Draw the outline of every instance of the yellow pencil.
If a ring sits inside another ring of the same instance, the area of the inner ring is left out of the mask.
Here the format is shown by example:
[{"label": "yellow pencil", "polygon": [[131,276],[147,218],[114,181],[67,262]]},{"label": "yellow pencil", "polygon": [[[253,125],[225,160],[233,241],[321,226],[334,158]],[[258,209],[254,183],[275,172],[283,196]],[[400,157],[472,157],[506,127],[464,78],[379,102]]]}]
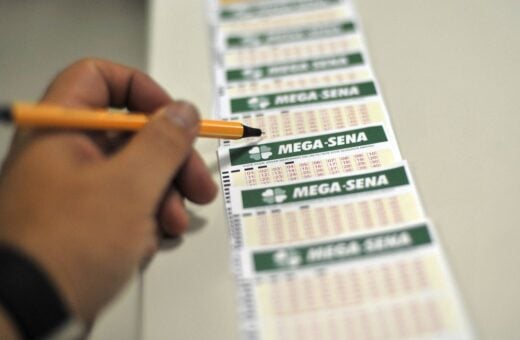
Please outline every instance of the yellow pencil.
[{"label": "yellow pencil", "polygon": [[[149,120],[149,116],[142,113],[133,113],[129,114],[123,113],[111,112],[104,110],[94,110],[70,108],[44,104],[36,104],[16,103],[5,106],[0,106],[0,121],[9,122],[13,122],[22,127],[70,128],[97,130],[108,130],[135,131],[141,129]],[[199,128],[199,137],[206,137],[228,139],[240,139],[240,138],[261,136],[262,132],[260,129],[250,127],[234,121],[201,120]]]}]

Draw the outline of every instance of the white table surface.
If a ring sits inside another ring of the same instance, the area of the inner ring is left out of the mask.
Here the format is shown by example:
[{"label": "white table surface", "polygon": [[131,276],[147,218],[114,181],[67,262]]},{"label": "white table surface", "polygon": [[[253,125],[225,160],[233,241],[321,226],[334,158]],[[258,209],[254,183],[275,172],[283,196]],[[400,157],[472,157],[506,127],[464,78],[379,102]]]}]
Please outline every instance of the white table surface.
[{"label": "white table surface", "polygon": [[[434,220],[467,310],[479,337],[487,339],[512,339],[520,337],[520,324],[517,320],[520,309],[520,254],[517,244],[520,239],[520,220],[517,207],[520,182],[517,177],[520,161],[518,135],[520,131],[520,106],[518,102],[520,39],[520,2],[511,0],[481,1],[393,1],[359,0],[358,4],[373,65],[384,95],[402,154],[409,161],[427,213]],[[146,67],[145,54],[150,72],[176,98],[189,99],[197,104],[206,117],[211,116],[212,94],[208,29],[204,17],[202,0],[152,0],[147,24],[144,2],[135,0],[78,2],[62,0],[49,2],[0,1],[0,11],[3,15],[0,24],[0,100],[22,99],[35,100],[55,72],[74,59],[88,55],[97,55],[140,67]],[[222,199],[206,207],[189,206],[194,216],[193,229],[180,244],[158,255],[145,272],[142,297],[136,280],[102,317],[91,339],[236,339],[237,333],[233,280],[229,272],[227,231],[224,219]],[[206,140],[198,142],[198,147],[216,176],[215,142]],[[10,131],[0,127],[0,153],[5,151]]]}]

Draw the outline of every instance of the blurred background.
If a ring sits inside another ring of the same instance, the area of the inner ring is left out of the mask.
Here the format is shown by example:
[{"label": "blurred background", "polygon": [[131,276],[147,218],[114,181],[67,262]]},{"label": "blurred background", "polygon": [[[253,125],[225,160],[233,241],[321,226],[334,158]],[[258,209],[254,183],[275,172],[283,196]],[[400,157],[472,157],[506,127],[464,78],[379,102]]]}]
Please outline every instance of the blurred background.
[{"label": "blurred background", "polygon": [[[77,59],[94,56],[108,59],[143,69],[145,65],[146,45],[146,14],[147,2],[142,0],[82,1],[55,0],[49,1],[34,1],[24,0],[20,1],[0,0],[0,12],[2,16],[0,23],[0,102],[16,100],[35,101],[39,99],[51,79],[66,66]],[[10,136],[9,129],[0,126],[0,155],[4,154]]]},{"label": "blurred background", "polygon": [[[376,76],[380,82],[403,157],[409,161],[428,215],[433,218],[470,318],[479,336],[489,339],[514,339],[520,337],[520,324],[517,320],[520,310],[520,250],[520,221],[518,205],[520,156],[518,137],[520,130],[520,107],[518,96],[520,41],[520,2],[513,0],[481,1],[421,1],[399,0],[392,1],[361,0],[357,2]],[[143,0],[81,1],[68,0],[36,1],[20,0],[16,1],[0,0],[0,98],[2,102],[17,100],[36,101],[42,94],[47,83],[62,69],[74,60],[88,56],[102,57],[143,69],[147,67],[148,26],[148,2]],[[201,50],[207,39],[207,28],[201,25],[186,31],[182,25],[189,25],[193,16],[198,24],[204,22],[202,0],[175,0],[178,11],[171,14],[171,43],[182,42],[180,49],[186,52],[171,56],[177,60],[168,71],[184,79],[186,71],[200,68],[197,63],[207,64],[210,59],[209,49]],[[98,339],[138,339],[141,318],[139,284],[135,281],[102,319],[91,338]],[[203,339],[214,329],[199,326],[207,322],[195,317],[173,326],[186,332],[182,338]],[[0,126],[0,160],[4,156],[12,130]],[[196,93],[179,81],[176,86],[184,96],[194,100]],[[210,84],[193,82],[194,91],[204,91],[206,97],[211,97]],[[218,311],[218,306],[205,306],[203,301],[195,308],[213,308]],[[217,266],[229,266],[223,255]],[[218,317],[226,319],[231,310]],[[195,245],[200,235],[189,241]],[[171,294],[197,294],[184,291]],[[182,314],[197,314],[185,309]],[[198,12],[185,12],[198,7]]]}]

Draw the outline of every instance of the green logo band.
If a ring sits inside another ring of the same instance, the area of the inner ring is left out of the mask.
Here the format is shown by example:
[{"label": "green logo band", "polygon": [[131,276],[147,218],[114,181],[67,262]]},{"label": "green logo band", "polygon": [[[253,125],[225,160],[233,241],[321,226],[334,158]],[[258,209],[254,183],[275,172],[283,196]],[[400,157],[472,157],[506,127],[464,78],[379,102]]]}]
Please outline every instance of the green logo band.
[{"label": "green logo band", "polygon": [[306,73],[331,70],[340,69],[363,64],[363,59],[361,53],[354,53],[352,54],[342,55],[316,59],[300,61],[291,63],[272,65],[254,68],[227,70],[226,75],[228,82],[245,81],[250,81],[294,75]]},{"label": "green logo band", "polygon": [[270,160],[274,160],[319,153],[336,150],[348,149],[366,145],[384,142],[388,140],[382,125],[338,132],[317,136],[287,140],[259,145],[242,147],[229,149],[230,160],[232,165],[250,164]]},{"label": "green logo band", "polygon": [[220,12],[221,18],[225,20],[231,20],[252,18],[273,15],[278,15],[290,13],[297,11],[306,10],[338,4],[342,2],[341,0],[301,0],[297,1],[294,1],[282,3],[271,3],[248,6],[237,6],[231,7]]},{"label": "green logo band", "polygon": [[316,244],[315,245],[281,249],[273,251],[254,252],[253,256],[254,268],[256,272],[264,272],[282,270],[291,270],[321,265],[331,263],[343,262],[367,257],[380,255],[409,249],[433,243],[427,225],[422,224],[415,226],[406,228],[390,232],[380,233],[374,235],[354,238],[349,238],[332,242]]},{"label": "green logo band", "polygon": [[257,47],[265,45],[270,45],[287,43],[301,41],[339,36],[354,31],[354,25],[351,21],[338,24],[332,24],[296,30],[292,30],[280,32],[274,32],[245,36],[232,36],[227,38],[227,44],[229,48],[240,48],[244,47],[248,48],[253,47]]},{"label": "green logo band", "polygon": [[349,195],[359,193],[406,185],[410,183],[404,165],[400,167],[358,175],[333,178],[268,188],[245,190],[241,192],[242,203],[244,208],[255,208],[268,206],[278,204],[284,204],[331,197]]},{"label": "green logo band", "polygon": [[262,110],[275,109],[308,104],[350,99],[376,95],[376,88],[372,81],[358,83],[296,91],[262,95],[263,96],[244,97],[231,100],[231,113],[235,114]]}]

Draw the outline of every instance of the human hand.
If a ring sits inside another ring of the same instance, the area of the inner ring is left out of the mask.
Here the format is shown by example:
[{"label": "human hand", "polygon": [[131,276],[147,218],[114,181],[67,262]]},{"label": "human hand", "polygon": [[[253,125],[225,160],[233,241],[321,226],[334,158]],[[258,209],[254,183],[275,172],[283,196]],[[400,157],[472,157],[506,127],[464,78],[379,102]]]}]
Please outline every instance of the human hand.
[{"label": "human hand", "polygon": [[[217,189],[200,157],[191,147],[198,131],[198,113],[192,105],[182,102],[175,102],[150,78],[139,71],[105,61],[88,59],[74,64],[61,73],[50,85],[42,101],[48,104],[86,108],[125,107],[132,111],[155,112],[149,124],[121,148],[119,139],[104,133],[87,134],[76,131],[18,131],[0,178],[0,241],[14,245],[29,255],[46,270],[74,314],[89,323],[126,282],[144,259],[152,255],[158,247],[159,224],[162,231],[177,236],[187,228],[188,216],[184,207],[184,197],[196,203],[208,203],[215,197]],[[120,148],[111,154],[103,152]]]}]

